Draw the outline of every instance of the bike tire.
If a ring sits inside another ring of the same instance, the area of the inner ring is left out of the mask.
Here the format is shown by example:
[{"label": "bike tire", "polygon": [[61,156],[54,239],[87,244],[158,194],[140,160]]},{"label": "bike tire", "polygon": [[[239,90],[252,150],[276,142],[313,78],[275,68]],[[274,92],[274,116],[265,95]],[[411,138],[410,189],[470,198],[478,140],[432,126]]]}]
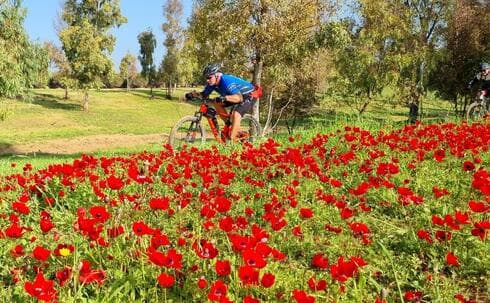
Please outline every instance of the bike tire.
[{"label": "bike tire", "polygon": [[180,149],[186,146],[195,146],[204,144],[206,140],[206,133],[202,124],[202,120],[198,119],[198,117],[192,116],[185,116],[176,123],[170,132],[168,142],[174,149]]},{"label": "bike tire", "polygon": [[237,132],[238,140],[243,143],[248,142],[252,143],[257,141],[262,135],[262,129],[259,122],[253,116],[249,114],[245,114],[241,119],[239,128]]},{"label": "bike tire", "polygon": [[467,112],[466,117],[467,121],[475,121],[482,120],[486,113],[487,112],[483,105],[479,102],[475,102],[471,104],[470,104],[467,110]]}]

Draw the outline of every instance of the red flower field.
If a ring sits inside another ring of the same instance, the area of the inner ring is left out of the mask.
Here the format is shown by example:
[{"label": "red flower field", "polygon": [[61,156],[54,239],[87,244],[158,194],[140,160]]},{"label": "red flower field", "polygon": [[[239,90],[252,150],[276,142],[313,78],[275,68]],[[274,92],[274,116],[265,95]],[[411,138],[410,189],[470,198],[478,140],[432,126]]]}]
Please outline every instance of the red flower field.
[{"label": "red flower field", "polygon": [[490,210],[490,123],[463,124],[412,125],[389,131],[372,132],[355,127],[346,127],[333,133],[317,134],[313,138],[291,137],[283,141],[268,139],[256,146],[248,145],[227,150],[187,148],[176,152],[166,145],[158,154],[145,152],[126,157],[96,157],[85,155],[71,163],[57,164],[37,171],[27,164],[22,173],[0,177],[0,240],[2,244],[1,295],[14,301],[71,302],[423,302],[488,302]]}]

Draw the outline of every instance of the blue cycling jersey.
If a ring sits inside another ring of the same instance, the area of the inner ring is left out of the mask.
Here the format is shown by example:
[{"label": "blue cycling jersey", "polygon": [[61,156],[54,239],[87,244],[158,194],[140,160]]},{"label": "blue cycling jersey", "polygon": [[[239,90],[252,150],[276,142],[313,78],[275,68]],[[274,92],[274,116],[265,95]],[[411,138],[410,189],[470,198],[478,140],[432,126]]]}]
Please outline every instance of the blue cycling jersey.
[{"label": "blue cycling jersey", "polygon": [[244,95],[249,94],[254,90],[253,84],[247,81],[232,75],[222,74],[219,83],[212,86],[207,84],[202,93],[203,97],[208,97],[214,90],[222,96],[238,94]]}]

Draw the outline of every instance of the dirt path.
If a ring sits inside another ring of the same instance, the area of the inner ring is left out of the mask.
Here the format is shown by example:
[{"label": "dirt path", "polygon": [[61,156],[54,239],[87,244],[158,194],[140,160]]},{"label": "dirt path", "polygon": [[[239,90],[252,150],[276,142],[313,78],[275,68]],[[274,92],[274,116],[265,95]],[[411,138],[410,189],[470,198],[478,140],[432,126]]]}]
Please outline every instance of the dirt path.
[{"label": "dirt path", "polygon": [[160,134],[134,135],[123,135],[118,134],[114,135],[97,135],[81,137],[69,139],[59,139],[46,141],[42,143],[37,142],[33,143],[3,147],[0,146],[0,155],[11,154],[29,154],[33,153],[52,154],[65,154],[88,153],[119,148],[127,148],[147,144],[155,144],[164,143],[166,139],[166,135]]}]

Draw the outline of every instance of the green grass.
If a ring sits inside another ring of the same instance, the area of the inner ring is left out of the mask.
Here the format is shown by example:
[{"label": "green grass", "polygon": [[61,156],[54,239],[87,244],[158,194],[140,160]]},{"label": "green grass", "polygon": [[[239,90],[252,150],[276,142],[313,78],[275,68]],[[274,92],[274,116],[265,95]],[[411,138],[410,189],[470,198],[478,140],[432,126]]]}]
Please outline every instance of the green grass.
[{"label": "green grass", "polygon": [[24,100],[12,100],[0,99],[0,112],[6,112],[6,119],[0,123],[0,147],[31,142],[41,142],[45,140],[104,134],[144,134],[167,133],[175,122],[183,116],[191,113],[195,110],[195,106],[183,103],[179,99],[185,90],[179,89],[176,93],[176,97],[172,100],[164,99],[162,91],[156,89],[156,98],[151,100],[148,98],[149,90],[136,90],[129,92],[118,90],[90,91],[89,104],[89,111],[85,112],[81,110],[82,91],[71,91],[69,100],[63,100],[64,90],[49,90],[33,90],[31,98]]},{"label": "green grass", "polygon": [[[67,139],[92,135],[129,134],[154,134],[168,133],[175,122],[183,116],[193,113],[197,107],[180,101],[184,93],[192,88],[180,88],[176,91],[174,99],[170,100],[165,97],[165,91],[160,89],[154,90],[156,98],[149,100],[149,89],[139,89],[128,92],[124,89],[96,90],[90,91],[89,112],[81,111],[82,91],[70,91],[70,100],[63,99],[64,89],[44,89],[32,90],[30,97],[25,100],[16,100],[0,99],[0,149],[14,145],[56,139]],[[310,111],[308,116],[300,119],[293,130],[293,134],[299,133],[307,137],[320,132],[326,133],[340,129],[346,124],[356,125],[369,130],[382,129],[386,130],[404,125],[407,121],[408,107],[383,104],[379,102],[372,102],[367,108],[365,113],[360,117],[346,104],[335,103],[324,99],[319,106]],[[81,153],[68,155],[59,155],[41,154],[0,156],[0,174],[3,175],[22,171],[22,167],[28,162],[38,169],[53,163],[70,162],[79,157]],[[449,103],[429,95],[424,101],[422,120],[427,123],[456,119]],[[100,156],[126,155],[144,150],[156,152],[161,149],[161,143],[136,146],[131,148],[107,149],[93,154]],[[289,136],[283,122],[272,136],[278,137]],[[12,162],[17,165],[12,168]]]}]

